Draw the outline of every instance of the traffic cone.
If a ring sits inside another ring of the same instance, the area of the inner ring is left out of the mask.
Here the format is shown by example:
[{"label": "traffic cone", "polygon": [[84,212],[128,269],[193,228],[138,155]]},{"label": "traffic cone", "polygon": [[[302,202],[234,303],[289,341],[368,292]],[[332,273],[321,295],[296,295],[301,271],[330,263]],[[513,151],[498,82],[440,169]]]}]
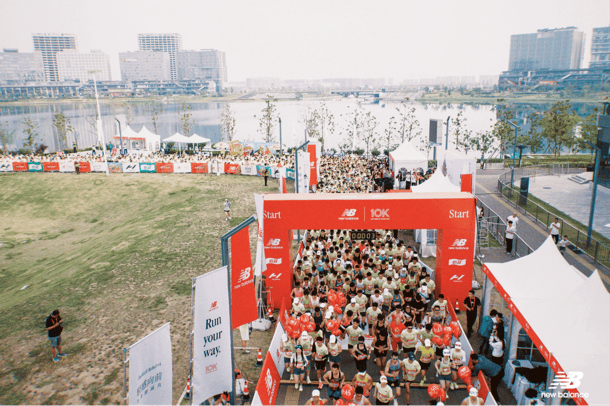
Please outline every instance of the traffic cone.
[{"label": "traffic cone", "polygon": [[250,398],[249,390],[248,386],[248,382],[246,379],[242,397],[242,398],[245,402],[245,400],[249,400]]},{"label": "traffic cone", "polygon": [[456,313],[457,314],[461,313],[460,312],[458,299],[456,297],[455,305],[455,309],[454,309]]},{"label": "traffic cone", "polygon": [[190,375],[187,379],[186,391],[185,398],[186,399],[190,399]]},{"label": "traffic cone", "polygon": [[269,320],[273,323],[275,321],[272,308],[270,307],[268,307],[268,316]]},{"label": "traffic cone", "polygon": [[260,348],[258,350],[256,365],[258,367],[262,367],[263,363],[263,361],[262,352]]}]

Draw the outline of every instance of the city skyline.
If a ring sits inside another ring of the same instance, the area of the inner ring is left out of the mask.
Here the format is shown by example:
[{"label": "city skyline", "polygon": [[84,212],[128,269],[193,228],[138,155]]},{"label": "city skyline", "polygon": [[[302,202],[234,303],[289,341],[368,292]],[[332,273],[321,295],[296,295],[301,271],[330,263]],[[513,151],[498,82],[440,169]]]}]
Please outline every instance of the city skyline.
[{"label": "city skyline", "polygon": [[[33,51],[32,34],[40,32],[75,34],[82,52],[98,49],[110,55],[113,80],[120,79],[119,52],[138,51],[138,33],[179,33],[182,37],[184,50],[216,49],[226,53],[229,82],[245,81],[247,77],[278,77],[284,79],[312,79],[354,77],[387,77],[399,82],[405,79],[417,79],[441,76],[469,76],[494,75],[508,70],[510,35],[532,33],[540,29],[574,26],[585,33],[585,49],[581,67],[588,67],[592,29],[608,25],[609,3],[601,0],[573,1],[508,1],[498,2],[466,1],[455,2],[433,1],[424,3],[384,2],[383,7],[360,1],[327,3],[319,1],[297,4],[272,1],[250,3],[242,1],[191,3],[184,1],[132,1],[124,3],[112,0],[85,7],[79,2],[65,0],[52,3],[37,1],[0,2],[0,11],[6,18],[0,32],[0,48],[18,48],[21,53]],[[65,10],[70,10],[68,19]]]}]

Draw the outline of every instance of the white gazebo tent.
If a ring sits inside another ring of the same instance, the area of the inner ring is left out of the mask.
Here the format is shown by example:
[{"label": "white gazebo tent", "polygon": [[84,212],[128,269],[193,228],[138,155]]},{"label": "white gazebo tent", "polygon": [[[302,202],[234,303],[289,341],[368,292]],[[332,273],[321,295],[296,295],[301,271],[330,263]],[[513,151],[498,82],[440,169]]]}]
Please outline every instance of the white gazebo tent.
[{"label": "white gazebo tent", "polygon": [[425,171],[428,167],[428,159],[423,153],[415,148],[411,143],[407,141],[401,145],[395,150],[389,153],[390,169],[396,175],[401,168],[404,168],[410,172],[417,168],[421,168]]},{"label": "white gazebo tent", "polygon": [[210,139],[202,137],[196,134],[191,135],[193,136],[188,137],[189,141],[189,143],[194,144],[206,143],[210,143],[211,141]]},{"label": "white gazebo tent", "polygon": [[145,138],[146,150],[150,153],[154,153],[155,151],[159,151],[160,147],[160,136],[150,131],[144,125],[141,130],[138,134],[141,137]]},{"label": "white gazebo tent", "polygon": [[[152,133],[144,127],[142,129],[139,133],[135,132],[131,127],[127,126],[121,132],[121,134],[117,134],[113,136],[113,144],[119,148],[122,139],[124,148],[131,152],[135,151],[142,152],[153,152],[158,149],[158,146],[160,138],[159,136]],[[154,149],[156,143],[157,149]]]},{"label": "white gazebo tent", "polygon": [[177,132],[175,134],[163,140],[163,142],[171,142],[181,144],[187,144],[191,141],[189,141],[189,137],[187,137]]},{"label": "white gazebo tent", "polygon": [[[415,193],[453,192],[460,192],[460,187],[453,184],[443,175],[441,171],[437,169],[430,177],[429,179],[419,185],[414,186],[410,189]],[[428,229],[422,229],[420,230],[415,230],[415,240],[421,243],[420,255],[425,258],[432,256],[436,256],[436,244],[432,245],[428,243]]]},{"label": "white gazebo tent", "polygon": [[466,174],[472,174],[473,195],[475,191],[476,179],[476,171],[477,167],[476,158],[469,156],[462,152],[455,150],[441,150],[438,151],[439,156],[438,161],[437,168],[442,169],[451,183],[458,186],[461,186],[461,175]]},{"label": "white gazebo tent", "polygon": [[[485,263],[482,268],[486,276],[484,287],[483,314],[489,314],[492,290],[494,286],[506,303],[513,316],[507,336],[508,342],[507,349],[509,360],[506,366],[507,371],[514,370],[512,362],[516,357],[519,334],[522,327],[555,374],[578,372],[583,374],[580,385],[576,390],[582,394],[588,393],[588,397],[583,399],[590,404],[610,404],[610,371],[608,367],[610,362],[610,297],[596,270],[589,278],[567,263],[549,236],[539,248],[529,255],[506,263]],[[549,372],[546,387],[551,383],[553,374]],[[559,404],[560,398],[554,397],[551,404]],[[505,378],[510,385],[511,374],[507,373]],[[554,390],[561,392],[561,388]]]}]

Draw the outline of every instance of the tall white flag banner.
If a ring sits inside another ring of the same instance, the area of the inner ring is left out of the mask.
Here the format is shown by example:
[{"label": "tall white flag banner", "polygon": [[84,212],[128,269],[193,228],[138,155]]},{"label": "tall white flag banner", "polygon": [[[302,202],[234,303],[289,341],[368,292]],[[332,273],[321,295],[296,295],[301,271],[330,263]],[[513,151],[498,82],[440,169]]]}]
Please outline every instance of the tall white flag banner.
[{"label": "tall white flag banner", "polygon": [[[299,151],[297,152],[298,162],[298,188],[297,193],[308,193],[309,189],[310,162],[310,156],[309,152]],[[296,181],[295,184],[296,187]]]},{"label": "tall white flag banner", "polygon": [[195,298],[193,342],[193,365],[192,388],[193,404],[200,404],[210,397],[226,391],[232,391],[232,382],[233,376],[231,358],[231,331],[228,277],[228,268],[224,266],[196,278],[195,287]]},{"label": "tall white flag banner", "polygon": [[172,405],[172,386],[173,382],[172,369],[172,351],[169,322],[129,347],[129,405],[149,405],[153,404]]},{"label": "tall white flag banner", "polygon": [[263,223],[264,210],[263,208],[264,204],[264,200],[263,196],[258,194],[254,194],[255,203],[256,211],[258,222],[258,236],[257,241],[256,260],[254,265],[255,271],[255,276],[261,276],[264,271],[266,270],[266,266],[264,258]]}]

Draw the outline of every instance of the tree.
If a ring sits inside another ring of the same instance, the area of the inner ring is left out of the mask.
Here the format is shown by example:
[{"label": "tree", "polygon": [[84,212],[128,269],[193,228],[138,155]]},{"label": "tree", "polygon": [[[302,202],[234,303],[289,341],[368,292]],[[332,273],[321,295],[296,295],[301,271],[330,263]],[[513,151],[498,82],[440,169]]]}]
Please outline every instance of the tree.
[{"label": "tree", "polygon": [[[265,106],[261,112],[263,113],[259,120],[259,132],[263,135],[265,142],[274,142],[274,129],[278,120],[275,104],[272,104],[278,101],[277,100],[268,95],[265,101]],[[258,118],[256,115],[253,117]]]},{"label": "tree", "polygon": [[22,123],[24,127],[22,131],[26,137],[24,141],[24,147],[32,151],[36,143],[36,140],[39,134],[37,130],[38,124],[37,122],[33,122],[29,116],[23,118]]},{"label": "tree", "polygon": [[10,144],[12,144],[14,137],[15,130],[9,130],[9,124],[7,121],[4,125],[0,122],[0,142],[2,145],[2,149],[4,153],[7,153]]},{"label": "tree", "polygon": [[364,116],[363,124],[362,139],[366,146],[366,153],[368,156],[371,146],[375,146],[377,139],[377,133],[376,129],[378,125],[378,122],[375,116],[368,110]]},{"label": "tree", "polygon": [[151,102],[146,106],[145,110],[148,114],[151,120],[152,125],[154,133],[158,135],[158,127],[161,121],[160,119],[164,109],[163,104],[159,103]]},{"label": "tree", "polygon": [[334,134],[335,128],[334,116],[328,109],[328,108],[323,101],[318,108],[318,115],[320,120],[321,128],[319,139],[322,145],[322,150],[324,150],[324,146],[327,133],[332,136]]},{"label": "tree", "polygon": [[500,151],[506,151],[509,143],[514,140],[514,128],[509,123],[509,121],[515,118],[513,111],[509,109],[504,105],[503,106],[504,99],[497,99],[498,104],[496,106],[496,121],[493,126],[491,132],[492,137],[498,142]]},{"label": "tree", "polygon": [[[358,100],[356,107],[351,110],[347,113],[345,113],[346,125],[341,133],[344,134],[344,144],[349,145],[349,150],[355,150],[355,144],[358,140],[362,138],[363,129],[362,124],[365,114],[361,104]],[[351,109],[351,106],[348,106],[348,109]]]},{"label": "tree", "polygon": [[121,103],[124,110],[126,125],[129,126],[133,123],[132,122],[133,118],[137,115],[137,107],[132,104],[128,102]]},{"label": "tree", "polygon": [[497,141],[497,139],[494,135],[493,130],[478,131],[474,137],[473,137],[471,132],[468,132],[464,140],[464,144],[468,145],[470,150],[471,149],[481,152],[481,156],[482,168],[484,165],[485,155],[489,155]]},{"label": "tree", "polygon": [[69,118],[65,117],[65,115],[61,112],[55,114],[53,118],[53,126],[58,137],[61,149],[67,149],[68,145],[67,137],[69,133],[73,133],[74,131],[73,127],[71,126],[71,122]]},{"label": "tree", "polygon": [[221,114],[221,127],[222,139],[226,142],[232,141],[235,135],[235,130],[236,120],[233,112],[230,106],[230,104],[226,104],[223,108]]},{"label": "tree", "polygon": [[190,136],[192,129],[195,123],[192,112],[192,106],[183,102],[181,106],[178,111],[179,120],[180,122],[180,127],[185,136],[188,137]]},{"label": "tree", "polygon": [[400,135],[401,143],[411,140],[421,135],[422,132],[420,124],[415,114],[416,109],[407,105],[409,98],[407,98],[403,101],[401,101],[400,106],[396,108],[398,115],[398,132]]},{"label": "tree", "polygon": [[308,137],[319,139],[321,132],[320,133],[321,128],[320,117],[319,113],[317,109],[311,105],[306,105],[301,112],[299,122],[305,127]]},{"label": "tree", "polygon": [[577,138],[577,142],[580,150],[585,151],[590,151],[592,156],[595,150],[589,145],[584,141],[588,141],[595,145],[597,144],[598,133],[597,120],[597,108],[595,108],[593,113],[588,116],[580,122],[580,137]]},{"label": "tree", "polygon": [[384,130],[384,134],[381,139],[382,145],[388,152],[388,153],[396,147],[396,137],[397,133],[396,126],[396,120],[393,115],[389,120],[388,127]]},{"label": "tree", "polygon": [[466,134],[465,125],[467,119],[463,116],[463,112],[464,111],[460,110],[455,118],[452,118],[450,127],[452,136],[455,138],[455,142],[456,150],[459,150],[462,146],[462,148],[469,149],[468,144],[464,139],[466,135],[471,135],[471,133]]},{"label": "tree", "polygon": [[555,157],[560,155],[562,147],[572,147],[575,141],[574,131],[574,127],[578,119],[571,109],[572,107],[568,100],[556,102],[549,110],[547,110],[541,120],[542,132],[542,136],[547,142]]},{"label": "tree", "polygon": [[533,113],[528,116],[528,120],[530,124],[529,131],[525,134],[519,135],[517,141],[520,144],[528,146],[529,151],[534,154],[541,151],[544,145],[544,140],[540,132],[540,117],[538,113]]}]

